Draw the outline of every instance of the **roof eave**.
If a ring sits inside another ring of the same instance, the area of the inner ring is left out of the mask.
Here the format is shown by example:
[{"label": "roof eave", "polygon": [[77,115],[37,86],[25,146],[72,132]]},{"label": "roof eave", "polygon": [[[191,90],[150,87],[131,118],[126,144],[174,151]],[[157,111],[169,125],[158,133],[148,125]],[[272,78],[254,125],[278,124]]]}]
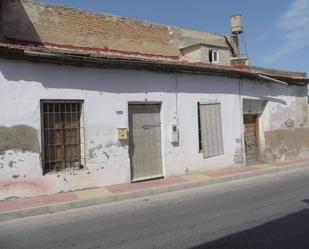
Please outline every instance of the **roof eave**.
[{"label": "roof eave", "polygon": [[[166,61],[143,59],[144,58],[123,57],[103,55],[98,56],[89,54],[82,54],[60,53],[32,50],[28,48],[26,49],[22,47],[14,47],[6,48],[2,46],[0,49],[0,58],[7,59],[28,60],[26,61],[57,64],[64,64],[77,66],[95,67],[109,69],[126,69],[143,70],[161,72],[186,73],[195,74],[202,74],[227,77],[252,79],[257,80],[261,80],[261,77],[256,73],[242,70],[230,69],[223,67],[209,67],[204,65],[194,64],[188,64]],[[303,78],[277,77],[265,74],[265,75],[290,84],[300,85],[304,85],[308,84],[309,80],[308,78]]]}]

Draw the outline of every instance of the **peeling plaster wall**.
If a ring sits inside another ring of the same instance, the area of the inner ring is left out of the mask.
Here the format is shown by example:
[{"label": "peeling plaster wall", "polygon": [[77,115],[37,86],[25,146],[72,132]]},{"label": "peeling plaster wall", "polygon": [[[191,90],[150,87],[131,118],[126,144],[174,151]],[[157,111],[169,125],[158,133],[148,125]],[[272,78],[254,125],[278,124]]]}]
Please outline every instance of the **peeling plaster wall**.
[{"label": "peeling plaster wall", "polygon": [[[295,120],[295,127],[306,126],[302,112],[292,112],[274,123],[279,106],[289,108],[302,102],[302,88],[296,87],[283,88],[276,84],[259,84],[252,82],[243,82],[241,90],[238,79],[197,75],[155,73],[142,71],[109,70],[17,62],[2,61],[0,63],[0,136],[10,137],[7,142],[0,141],[1,154],[0,159],[0,200],[4,198],[34,196],[107,185],[129,183],[131,179],[128,143],[118,141],[116,132],[118,127],[128,127],[128,102],[149,101],[162,102],[161,116],[163,172],[165,176],[179,175],[234,165],[243,163],[242,136],[242,104],[239,89],[246,98],[259,98],[267,96],[277,101],[268,103],[261,118],[263,132],[281,128],[288,117]],[[40,99],[84,99],[85,151],[86,169],[42,175],[41,156],[38,147],[41,143]],[[197,102],[215,100],[221,102],[224,144],[224,154],[206,159],[199,152]],[[174,146],[171,142],[171,125],[176,122],[180,131],[180,146]],[[10,134],[20,129],[28,134],[29,140],[26,144],[24,138],[15,141]]]},{"label": "peeling plaster wall", "polygon": [[24,151],[28,151],[36,153],[39,153],[40,149],[39,142],[37,134],[37,131],[32,127],[31,127],[24,125],[18,125],[16,126],[10,127],[0,126],[0,155],[4,153],[4,152],[12,149],[17,150]]},{"label": "peeling plaster wall", "polygon": [[279,84],[274,84],[270,83],[262,84],[253,83],[245,80],[242,85],[242,92],[243,98],[249,98],[266,100],[268,102],[259,118],[260,152],[262,161],[267,162],[277,162],[302,158],[309,158],[309,147],[308,145],[309,135],[307,93],[307,86],[286,86]]}]

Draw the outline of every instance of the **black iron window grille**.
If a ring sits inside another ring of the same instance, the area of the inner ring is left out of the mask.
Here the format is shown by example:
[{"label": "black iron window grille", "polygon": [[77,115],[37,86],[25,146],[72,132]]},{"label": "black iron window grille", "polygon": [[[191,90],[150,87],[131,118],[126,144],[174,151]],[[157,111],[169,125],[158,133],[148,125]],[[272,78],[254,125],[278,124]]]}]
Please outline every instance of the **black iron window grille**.
[{"label": "black iron window grille", "polygon": [[82,157],[83,137],[82,139],[83,130],[82,109],[83,101],[73,101],[69,100],[67,101],[41,101],[42,121],[42,133],[43,155],[43,165],[44,173],[72,169],[79,169],[83,168]]}]

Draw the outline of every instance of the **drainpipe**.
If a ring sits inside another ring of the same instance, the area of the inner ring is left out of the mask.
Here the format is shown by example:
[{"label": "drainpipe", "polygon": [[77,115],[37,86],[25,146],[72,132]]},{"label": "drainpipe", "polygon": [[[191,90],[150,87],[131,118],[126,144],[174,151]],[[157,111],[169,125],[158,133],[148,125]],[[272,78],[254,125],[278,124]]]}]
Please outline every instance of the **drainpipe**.
[{"label": "drainpipe", "polygon": [[243,157],[243,161],[242,165],[245,166],[246,166],[246,156],[245,149],[244,132],[244,128],[243,111],[242,93],[242,87],[243,79],[239,79],[239,87],[238,91],[239,97],[240,120],[240,124],[241,142],[241,149]]}]

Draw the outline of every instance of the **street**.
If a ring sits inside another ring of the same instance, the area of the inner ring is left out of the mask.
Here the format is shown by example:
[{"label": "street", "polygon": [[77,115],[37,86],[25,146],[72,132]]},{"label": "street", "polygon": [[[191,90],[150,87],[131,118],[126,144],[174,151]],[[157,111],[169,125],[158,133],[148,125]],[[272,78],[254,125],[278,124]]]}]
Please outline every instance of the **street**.
[{"label": "street", "polygon": [[136,249],[143,248],[184,248],[197,249],[201,248],[240,249],[266,249],[270,248],[279,249],[283,248],[290,249],[309,248],[309,169],[299,169],[292,171],[230,182],[154,196],[141,198],[80,209],[4,222],[0,222],[0,249],[14,249],[29,248],[34,249],[47,248],[67,249],[128,248]]}]

